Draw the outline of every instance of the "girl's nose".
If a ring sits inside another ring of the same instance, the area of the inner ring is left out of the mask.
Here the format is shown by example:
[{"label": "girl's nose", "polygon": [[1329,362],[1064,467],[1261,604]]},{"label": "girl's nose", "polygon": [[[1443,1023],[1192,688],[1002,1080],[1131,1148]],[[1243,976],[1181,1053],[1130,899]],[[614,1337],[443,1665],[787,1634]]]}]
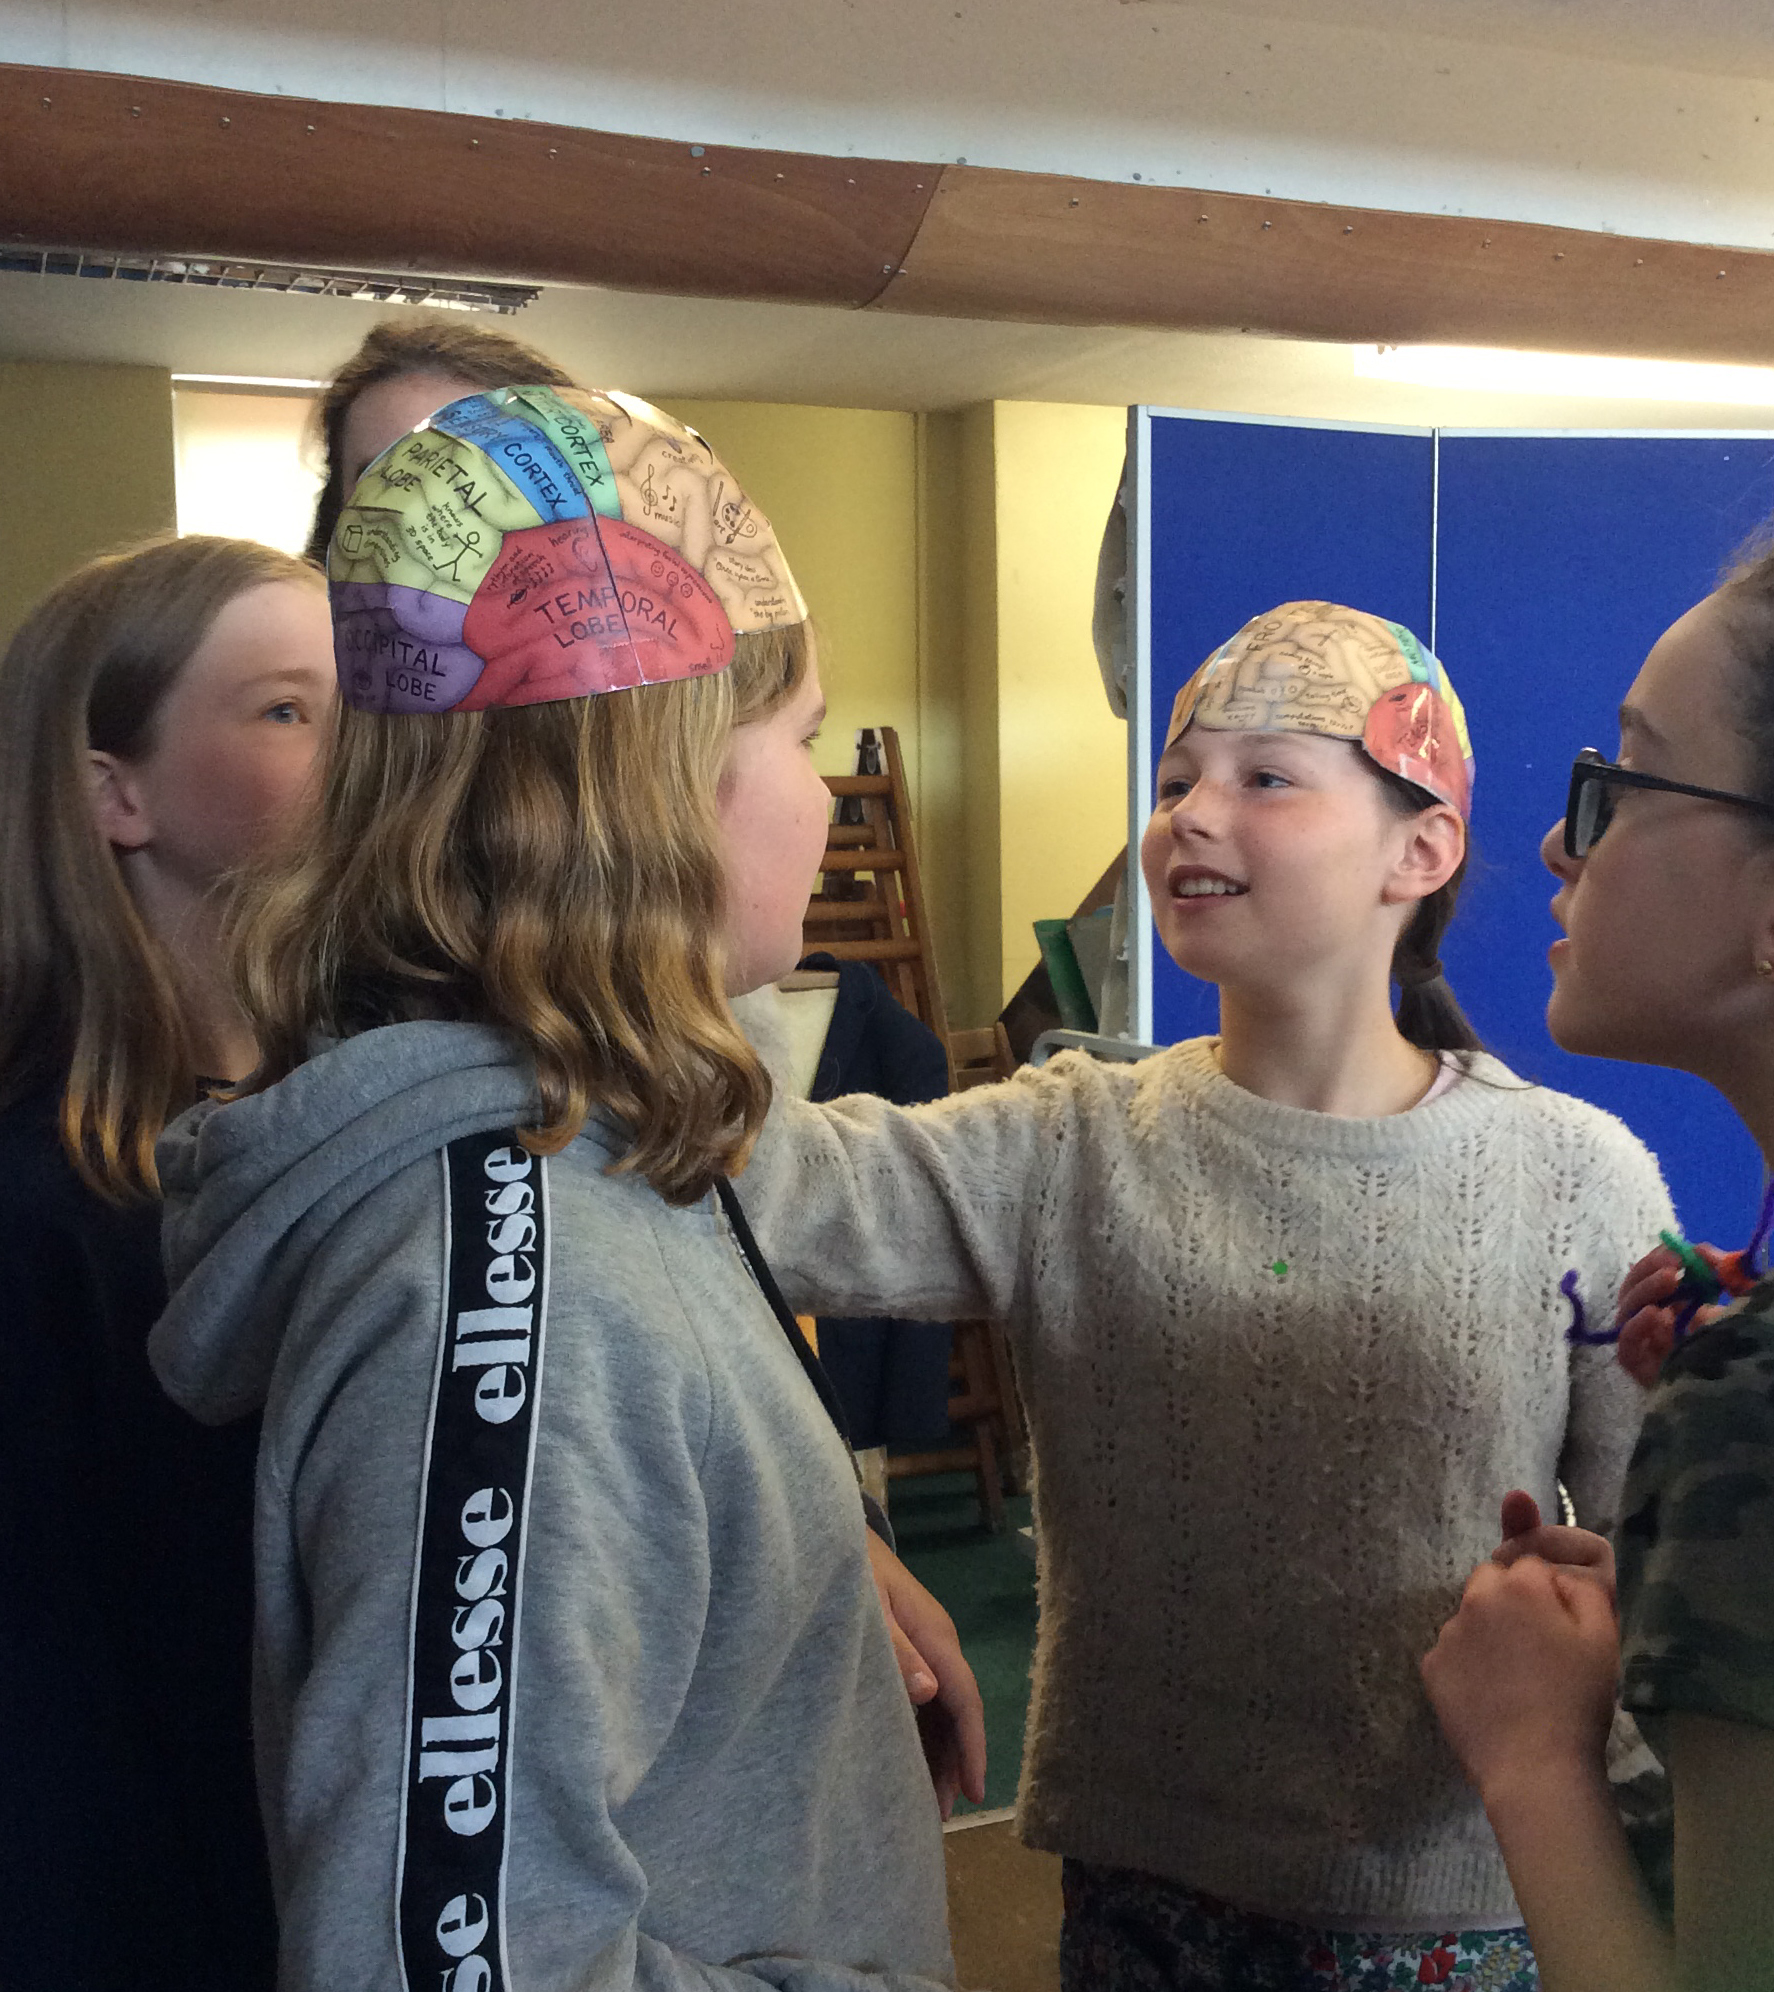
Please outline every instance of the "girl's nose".
[{"label": "girl's nose", "polygon": [[1552,825],[1544,836],[1540,849],[1542,859],[1548,870],[1563,883],[1572,883],[1581,871],[1583,861],[1570,858],[1564,849],[1564,822],[1562,818]]},{"label": "girl's nose", "polygon": [[1177,836],[1210,832],[1217,826],[1221,811],[1220,802],[1213,784],[1204,780],[1196,780],[1185,795],[1177,797],[1167,808],[1172,833]]}]

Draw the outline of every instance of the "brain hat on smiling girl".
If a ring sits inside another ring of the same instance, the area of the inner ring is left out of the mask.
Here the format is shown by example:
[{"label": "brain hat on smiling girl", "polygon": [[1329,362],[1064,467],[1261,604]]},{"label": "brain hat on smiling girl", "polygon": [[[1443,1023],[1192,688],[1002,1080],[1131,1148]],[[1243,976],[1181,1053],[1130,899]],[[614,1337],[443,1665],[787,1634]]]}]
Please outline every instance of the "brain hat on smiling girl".
[{"label": "brain hat on smiling girl", "polygon": [[382,713],[461,711],[562,700],[714,673],[731,663],[735,635],[804,621],[806,608],[768,522],[700,437],[656,408],[620,393],[514,386],[452,401],[367,467],[341,514],[329,549],[328,572],[341,696],[354,707]]},{"label": "brain hat on smiling girl", "polygon": [[1296,600],[1255,617],[1201,666],[1175,699],[1166,747],[1193,724],[1213,730],[1305,733],[1357,742],[1372,761],[1470,818],[1475,767],[1465,713],[1443,666],[1406,627],[1339,604]]}]

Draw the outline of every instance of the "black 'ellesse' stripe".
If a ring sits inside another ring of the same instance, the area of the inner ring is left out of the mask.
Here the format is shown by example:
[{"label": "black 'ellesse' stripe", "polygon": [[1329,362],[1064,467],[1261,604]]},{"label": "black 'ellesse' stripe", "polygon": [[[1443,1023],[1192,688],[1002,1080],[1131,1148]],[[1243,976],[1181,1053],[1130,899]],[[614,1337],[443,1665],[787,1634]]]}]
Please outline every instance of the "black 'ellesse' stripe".
[{"label": "black 'ellesse' stripe", "polygon": [[509,1770],[525,1535],[543,1354],[547,1289],[547,1170],[507,1132],[465,1137],[443,1151],[448,1220],[442,1318],[426,1450],[412,1603],[406,1768],[402,1810],[398,1922],[404,1981],[410,1992],[508,1992],[503,1886],[509,1843]]}]

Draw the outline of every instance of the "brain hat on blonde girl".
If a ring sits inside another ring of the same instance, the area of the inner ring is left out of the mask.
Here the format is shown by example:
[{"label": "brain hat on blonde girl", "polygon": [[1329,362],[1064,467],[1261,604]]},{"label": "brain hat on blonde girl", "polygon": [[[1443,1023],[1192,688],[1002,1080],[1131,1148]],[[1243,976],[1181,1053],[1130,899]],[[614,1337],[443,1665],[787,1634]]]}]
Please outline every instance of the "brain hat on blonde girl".
[{"label": "brain hat on blonde girl", "polygon": [[1444,668],[1407,627],[1352,608],[1320,601],[1295,601],[1256,616],[1203,664],[1175,698],[1166,747],[1192,724],[1216,730],[1303,733],[1355,741],[1375,763],[1470,817],[1475,768],[1465,712]]},{"label": "brain hat on blonde girl", "polygon": [[731,663],[735,634],[799,624],[807,611],[770,526],[702,438],[655,407],[621,393],[513,386],[469,395],[441,409],[371,462],[341,513],[329,550],[328,572],[341,696],[355,708],[384,713],[462,711],[562,700],[713,673]]}]

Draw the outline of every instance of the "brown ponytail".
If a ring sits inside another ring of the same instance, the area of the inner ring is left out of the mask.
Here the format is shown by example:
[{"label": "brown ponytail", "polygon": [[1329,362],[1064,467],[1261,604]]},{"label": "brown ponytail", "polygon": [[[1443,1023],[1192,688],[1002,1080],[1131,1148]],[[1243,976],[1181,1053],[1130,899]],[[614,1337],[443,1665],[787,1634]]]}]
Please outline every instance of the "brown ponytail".
[{"label": "brown ponytail", "polygon": [[[1471,1053],[1485,1048],[1447,981],[1440,960],[1440,946],[1455,913],[1470,857],[1470,847],[1452,878],[1420,902],[1398,937],[1390,970],[1401,991],[1394,1019],[1401,1035],[1410,1043],[1425,1051]],[[1412,816],[1433,805],[1436,799],[1404,779],[1366,763],[1379,781],[1389,804],[1399,816]]]}]

